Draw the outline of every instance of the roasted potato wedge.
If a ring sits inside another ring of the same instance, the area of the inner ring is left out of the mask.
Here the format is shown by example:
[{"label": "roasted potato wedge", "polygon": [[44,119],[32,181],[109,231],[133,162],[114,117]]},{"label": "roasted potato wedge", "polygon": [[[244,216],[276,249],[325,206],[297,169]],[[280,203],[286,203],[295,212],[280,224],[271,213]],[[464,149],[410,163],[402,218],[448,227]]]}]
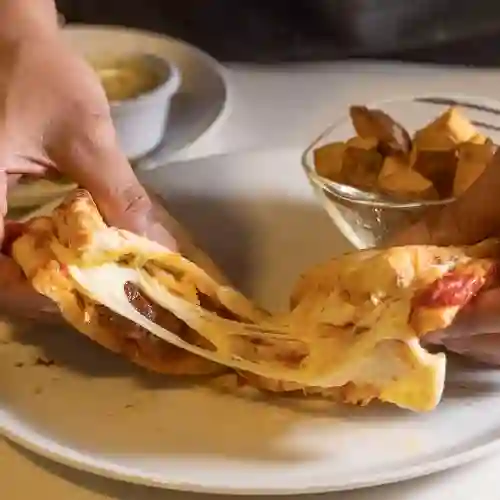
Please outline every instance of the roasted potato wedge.
[{"label": "roasted potato wedge", "polygon": [[454,180],[457,168],[458,160],[457,151],[454,149],[450,150],[429,150],[417,151],[416,160],[412,167],[417,172],[432,182],[440,197],[445,198],[452,196]]},{"label": "roasted potato wedge", "polygon": [[376,188],[377,179],[382,167],[383,161],[382,155],[374,149],[368,150],[352,147],[348,147],[345,151],[343,157],[341,175],[342,182],[346,183],[363,190],[370,190]]},{"label": "roasted potato wedge", "polygon": [[394,157],[386,157],[378,178],[378,186],[381,191],[397,199],[403,200],[406,199],[437,199],[439,195],[432,182],[416,171],[410,168],[409,162],[398,156]]},{"label": "roasted potato wedge", "polygon": [[404,169],[379,178],[378,185],[381,191],[397,199],[407,200],[422,199],[438,199],[439,195],[432,182],[424,177],[416,171],[411,169]]},{"label": "roasted potato wedge", "polygon": [[340,175],[342,168],[342,161],[343,155],[347,147],[345,142],[335,142],[323,146],[313,151],[315,168],[317,173],[321,176],[334,181],[340,180]]},{"label": "roasted potato wedge", "polygon": [[398,199],[441,199],[462,194],[482,174],[497,148],[489,138],[479,133],[471,121],[461,113],[457,107],[451,107],[414,134],[413,140],[404,128],[383,111],[362,106],[350,106],[350,116],[357,135],[344,142],[337,142],[323,146],[314,151],[314,160],[317,173],[336,182],[353,186],[363,190],[383,192]]},{"label": "roasted potato wedge", "polygon": [[406,129],[381,110],[372,109],[362,106],[350,106],[350,116],[354,127],[359,137],[366,138],[374,137],[378,139],[380,151],[383,155],[400,154],[408,155],[411,150],[412,146],[411,138]]},{"label": "roasted potato wedge", "polygon": [[422,150],[439,151],[453,149],[459,144],[465,142],[470,142],[474,137],[475,141],[480,141],[482,136],[479,134],[473,124],[465,117],[460,112],[456,107],[452,107],[422,129],[416,132],[413,140],[418,150]]},{"label": "roasted potato wedge", "polygon": [[385,177],[389,176],[395,173],[397,173],[403,170],[409,170],[410,166],[409,162],[404,158],[400,156],[389,156],[384,159],[382,168],[379,174],[379,182]]},{"label": "roasted potato wedge", "polygon": [[469,143],[477,144],[481,145],[486,143],[489,142],[492,144],[493,144],[491,140],[485,136],[479,133],[477,133],[477,134],[470,138]]},{"label": "roasted potato wedge", "polygon": [[364,137],[356,136],[347,140],[346,145],[348,147],[352,147],[360,149],[371,150],[376,150],[379,144],[379,140],[374,137]]}]

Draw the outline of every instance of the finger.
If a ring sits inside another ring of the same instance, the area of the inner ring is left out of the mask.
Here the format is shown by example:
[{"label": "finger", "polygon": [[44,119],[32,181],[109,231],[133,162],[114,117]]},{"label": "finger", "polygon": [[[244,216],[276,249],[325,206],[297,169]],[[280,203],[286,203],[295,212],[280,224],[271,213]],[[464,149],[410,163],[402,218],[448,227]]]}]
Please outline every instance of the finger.
[{"label": "finger", "polygon": [[45,180],[57,182],[64,180],[64,176],[58,170],[51,168],[47,168],[46,170],[40,173],[9,174],[9,178],[12,177],[16,177],[19,181],[21,178],[24,183],[37,182],[35,181]]},{"label": "finger", "polygon": [[486,170],[479,178],[459,199],[440,209],[429,211],[418,223],[398,235],[389,242],[392,245],[416,244],[454,245],[474,244],[495,233],[500,227],[500,215],[498,207],[498,199],[500,191],[500,149],[495,154]]},{"label": "finger", "polygon": [[49,160],[40,156],[29,155],[25,155],[18,153],[12,153],[9,146],[1,145],[0,149],[2,153],[2,169],[8,174],[22,174],[31,175],[39,177],[44,175],[48,169],[55,169],[54,163]]},{"label": "finger", "polygon": [[460,312],[451,326],[445,330],[438,332],[434,332],[426,336],[426,340],[432,342],[443,342],[450,339],[470,338],[477,335],[500,332],[500,289],[496,288],[482,293],[478,296]]},{"label": "finger", "polygon": [[4,236],[4,219],[8,210],[8,204],[7,200],[8,190],[18,183],[23,174],[28,174],[39,175],[46,171],[46,167],[35,163],[31,160],[27,158],[17,157],[13,158],[8,151],[8,147],[0,143],[0,246]]},{"label": "finger", "polygon": [[68,147],[56,150],[51,153],[52,160],[56,162],[61,170],[81,186],[91,193],[100,211],[109,224],[143,235],[167,245],[172,246],[172,239],[167,230],[161,226],[155,218],[153,204],[144,187],[140,184],[127,159],[118,146],[112,127],[107,123],[101,123],[90,136],[74,140]]},{"label": "finger", "polygon": [[8,174],[7,177],[7,188],[8,190],[17,185],[23,176],[20,174]]},{"label": "finger", "polygon": [[8,162],[5,169],[8,174],[27,174],[37,176],[43,176],[49,168],[54,168],[49,163],[42,161],[44,160],[19,155],[15,155],[12,160]]},{"label": "finger", "polygon": [[55,321],[59,314],[56,305],[51,301],[45,297],[37,293],[26,280],[21,270],[13,260],[3,255],[0,255],[0,313],[9,315],[20,318],[31,319],[50,320]]},{"label": "finger", "polygon": [[476,335],[472,338],[450,339],[443,343],[446,349],[451,351],[485,363],[496,365],[500,365],[500,333],[491,333],[487,334]]}]

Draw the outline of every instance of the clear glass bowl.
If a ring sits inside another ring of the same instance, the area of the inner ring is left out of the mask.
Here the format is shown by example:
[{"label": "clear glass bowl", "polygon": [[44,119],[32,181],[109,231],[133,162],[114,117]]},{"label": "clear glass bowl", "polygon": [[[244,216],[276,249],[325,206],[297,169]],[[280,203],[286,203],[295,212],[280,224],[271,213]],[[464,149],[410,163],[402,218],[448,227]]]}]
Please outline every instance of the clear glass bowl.
[{"label": "clear glass bowl", "polygon": [[[409,203],[384,200],[373,201],[347,185],[336,183],[316,174],[313,154],[314,150],[329,143],[346,140],[356,135],[350,119],[347,113],[327,129],[303,152],[302,165],[317,197],[335,224],[343,234],[356,248],[361,249],[376,246],[394,234],[420,219],[428,208],[449,204],[453,199],[414,202]],[[500,143],[500,101],[486,98],[456,94],[437,94],[412,97],[400,97],[387,100],[368,103],[359,102],[353,103],[383,110],[412,133],[434,119],[452,105],[459,106],[480,132],[489,137],[496,143]]]}]

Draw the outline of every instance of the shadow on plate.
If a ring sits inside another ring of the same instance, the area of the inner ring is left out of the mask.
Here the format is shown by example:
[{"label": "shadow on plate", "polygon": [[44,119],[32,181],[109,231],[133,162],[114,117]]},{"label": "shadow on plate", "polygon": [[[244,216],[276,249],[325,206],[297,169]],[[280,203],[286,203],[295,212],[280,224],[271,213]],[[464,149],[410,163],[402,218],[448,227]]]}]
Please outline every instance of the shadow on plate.
[{"label": "shadow on plate", "polygon": [[287,299],[298,276],[312,265],[322,262],[350,248],[319,204],[313,202],[299,203],[291,198],[236,199],[219,199],[177,191],[173,188],[164,204],[172,216],[181,222],[194,237],[197,244],[207,252],[228,277],[242,292],[255,299],[264,299],[263,306],[275,308],[274,298],[279,295],[279,307],[287,307]]},{"label": "shadow on plate", "polygon": [[447,353],[448,364],[447,371],[447,378],[444,393],[444,400],[457,399],[466,401],[481,398],[497,398],[500,393],[500,367],[489,365],[472,360],[454,353]]}]

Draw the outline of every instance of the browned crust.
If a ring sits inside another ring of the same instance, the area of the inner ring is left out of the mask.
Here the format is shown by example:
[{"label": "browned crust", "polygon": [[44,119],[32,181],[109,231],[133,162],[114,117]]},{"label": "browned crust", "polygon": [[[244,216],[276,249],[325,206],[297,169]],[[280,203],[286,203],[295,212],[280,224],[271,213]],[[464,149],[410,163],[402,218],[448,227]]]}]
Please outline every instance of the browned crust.
[{"label": "browned crust", "polygon": [[[75,254],[76,259],[96,246],[96,234],[107,227],[88,193],[79,189],[67,198],[52,216],[35,219],[28,223],[26,233],[13,244],[14,256],[35,288],[58,304],[64,317],[81,332],[101,345],[152,371],[181,375],[213,374],[227,369],[148,335],[139,341],[126,338],[117,330],[103,326],[99,319],[99,306],[79,294],[67,273],[50,248],[49,243],[54,239]],[[441,264],[451,262],[458,264],[474,261],[482,269],[491,266],[491,258],[497,258],[500,253],[497,240],[469,248],[418,246],[402,247],[353,253],[314,267],[299,279],[291,296],[292,307],[318,293],[321,300],[329,291],[342,290],[355,306],[369,299],[374,292],[389,298],[406,293],[410,298],[415,291],[439,278],[445,272],[438,269]],[[273,392],[301,392],[307,394],[317,394],[349,402],[365,403],[376,396],[372,387],[353,387],[348,384],[344,388],[302,390],[295,384],[290,384],[245,374],[245,378],[255,387]],[[429,331],[429,324],[448,326],[459,310],[433,309],[431,317],[424,312],[414,328],[418,335]],[[181,337],[186,334],[185,326],[173,317],[171,330]],[[206,271],[217,281],[220,273],[212,268]],[[191,259],[190,253],[186,252],[186,258]]]},{"label": "browned crust", "polygon": [[[291,307],[293,308],[311,294],[326,294],[335,290],[343,290],[352,303],[356,305],[367,300],[376,293],[382,296],[393,297],[406,293],[411,295],[442,277],[445,272],[439,269],[441,265],[452,262],[455,269],[467,264],[468,272],[474,272],[478,278],[484,277],[493,268],[500,255],[499,241],[491,239],[470,247],[454,247],[418,246],[395,247],[381,250],[368,250],[345,255],[314,267],[299,277],[291,295]],[[412,325],[419,336],[430,331],[447,327],[452,323],[460,308],[446,307],[448,308],[420,308],[419,312],[414,316]]]},{"label": "browned crust", "polygon": [[52,218],[54,225],[55,235],[62,245],[72,250],[79,255],[85,252],[92,244],[94,239],[94,235],[100,230],[106,229],[106,225],[93,200],[86,190],[78,189],[73,192],[53,211]]},{"label": "browned crust", "polygon": [[[118,328],[103,327],[99,320],[98,305],[79,294],[69,276],[50,248],[50,242],[56,235],[65,246],[82,253],[91,244],[94,232],[106,227],[89,195],[82,191],[78,191],[66,199],[64,203],[54,212],[53,217],[42,217],[31,220],[27,223],[24,234],[13,245],[13,256],[37,291],[53,300],[58,306],[64,318],[79,331],[102,346],[149,370],[161,373],[177,375],[197,375],[219,373],[226,369],[222,366],[178,348],[149,334],[143,336],[139,339],[130,339]],[[187,327],[172,315],[171,328],[173,332],[181,336],[187,334]]]}]

